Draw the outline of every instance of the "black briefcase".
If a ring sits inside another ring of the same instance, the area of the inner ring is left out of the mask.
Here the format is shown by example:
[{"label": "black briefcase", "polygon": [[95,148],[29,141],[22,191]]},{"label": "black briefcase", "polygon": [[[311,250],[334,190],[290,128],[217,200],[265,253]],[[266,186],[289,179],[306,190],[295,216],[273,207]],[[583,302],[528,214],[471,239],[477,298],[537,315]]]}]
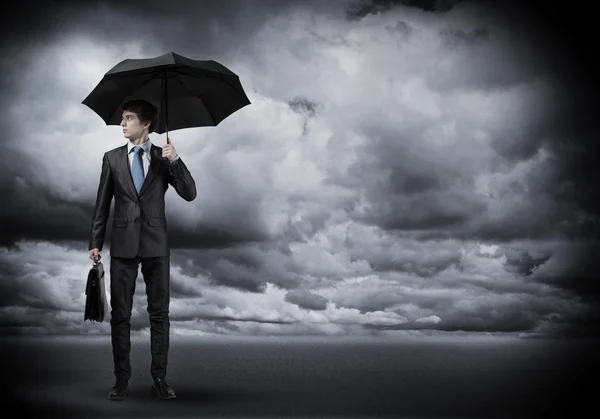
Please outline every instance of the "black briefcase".
[{"label": "black briefcase", "polygon": [[100,261],[100,255],[98,255],[98,259],[93,261],[93,265],[89,272],[86,287],[86,297],[84,321],[89,320],[91,321],[102,322],[107,312],[107,302],[105,288],[105,280],[103,264]]}]

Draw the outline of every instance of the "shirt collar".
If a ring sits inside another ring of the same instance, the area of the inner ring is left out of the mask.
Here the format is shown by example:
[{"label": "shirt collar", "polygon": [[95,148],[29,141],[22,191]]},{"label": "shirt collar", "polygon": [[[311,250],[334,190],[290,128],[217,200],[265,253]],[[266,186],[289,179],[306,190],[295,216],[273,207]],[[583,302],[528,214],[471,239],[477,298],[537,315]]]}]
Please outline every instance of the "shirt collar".
[{"label": "shirt collar", "polygon": [[[144,151],[144,153],[149,155],[150,153],[152,143],[151,142],[149,138],[148,138],[140,145]],[[128,154],[130,153],[135,146],[131,141],[128,141],[127,146],[127,150]]]}]

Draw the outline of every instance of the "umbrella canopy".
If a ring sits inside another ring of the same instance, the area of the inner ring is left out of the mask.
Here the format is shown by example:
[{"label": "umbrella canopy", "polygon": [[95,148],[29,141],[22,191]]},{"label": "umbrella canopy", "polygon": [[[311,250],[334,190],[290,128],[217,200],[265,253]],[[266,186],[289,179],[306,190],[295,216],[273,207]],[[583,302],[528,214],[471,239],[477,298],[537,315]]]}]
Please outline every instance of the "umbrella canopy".
[{"label": "umbrella canopy", "polygon": [[193,127],[216,126],[234,112],[250,104],[237,75],[218,62],[211,60],[204,61],[191,59],[172,52],[157,57],[144,59],[127,59],[119,63],[106,73],[100,82],[82,103],[94,111],[109,125],[120,125],[122,117],[122,107],[125,102],[134,99],[143,99],[154,105],[158,111],[158,119],[154,131],[160,134],[173,130]]}]

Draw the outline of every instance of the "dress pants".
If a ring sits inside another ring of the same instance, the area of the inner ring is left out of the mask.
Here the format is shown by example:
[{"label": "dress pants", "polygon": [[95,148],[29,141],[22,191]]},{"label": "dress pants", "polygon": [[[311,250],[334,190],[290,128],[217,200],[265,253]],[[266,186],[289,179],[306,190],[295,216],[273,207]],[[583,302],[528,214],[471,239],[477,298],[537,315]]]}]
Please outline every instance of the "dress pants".
[{"label": "dress pants", "polygon": [[111,305],[111,335],[114,365],[114,373],[117,379],[129,380],[131,376],[130,353],[131,348],[130,333],[131,325],[130,321],[138,269],[140,262],[143,278],[146,286],[147,302],[151,331],[151,353],[152,359],[150,372],[153,377],[165,378],[168,360],[170,322],[169,317],[170,287],[170,256],[152,257],[138,257],[132,258],[111,257],[110,263]]}]

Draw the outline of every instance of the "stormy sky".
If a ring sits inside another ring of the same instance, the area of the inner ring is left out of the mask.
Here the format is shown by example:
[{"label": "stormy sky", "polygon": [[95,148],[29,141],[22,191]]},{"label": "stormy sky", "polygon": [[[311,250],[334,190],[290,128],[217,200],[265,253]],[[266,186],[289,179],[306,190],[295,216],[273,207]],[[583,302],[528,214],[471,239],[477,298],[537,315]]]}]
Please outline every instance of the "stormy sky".
[{"label": "stormy sky", "polygon": [[[82,102],[109,69],[124,59],[154,57],[170,51],[196,59],[214,59],[238,74],[251,103],[216,126],[170,131],[172,143],[196,180],[197,200],[187,203],[170,187],[165,196],[171,253],[171,327],[174,334],[339,335],[467,333],[510,333],[522,336],[585,336],[594,333],[599,311],[598,238],[600,209],[597,132],[591,114],[596,104],[588,90],[592,72],[575,47],[589,42],[584,34],[544,19],[544,13],[515,5],[500,10],[497,2],[439,1],[352,1],[230,0],[226,2],[152,2],[49,2],[4,19],[20,25],[3,24],[1,73],[0,234],[0,334],[50,334],[110,333],[110,324],[83,322],[86,277],[91,266],[87,248],[103,153],[126,143],[118,126],[108,126]],[[145,285],[139,272],[131,326],[134,333],[149,334]],[[110,227],[102,254],[109,292]],[[151,141],[160,147],[166,143],[165,135],[150,134]]]}]

